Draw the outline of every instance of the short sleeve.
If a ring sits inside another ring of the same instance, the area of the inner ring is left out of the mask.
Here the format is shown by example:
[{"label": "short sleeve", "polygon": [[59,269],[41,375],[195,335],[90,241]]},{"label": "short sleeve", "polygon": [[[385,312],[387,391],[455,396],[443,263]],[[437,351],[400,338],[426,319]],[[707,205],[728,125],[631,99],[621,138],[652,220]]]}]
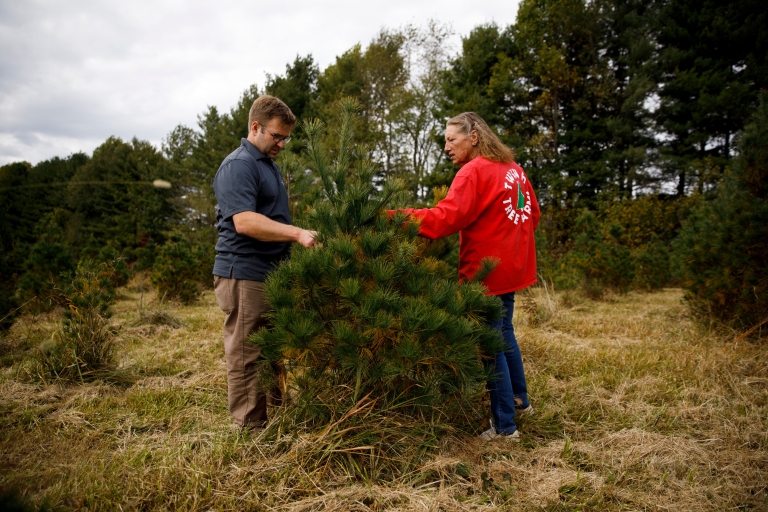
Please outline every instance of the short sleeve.
[{"label": "short sleeve", "polygon": [[221,166],[214,180],[214,189],[222,218],[228,218],[238,213],[246,211],[257,212],[258,184],[258,173],[252,171],[244,161],[237,159],[233,159]]}]

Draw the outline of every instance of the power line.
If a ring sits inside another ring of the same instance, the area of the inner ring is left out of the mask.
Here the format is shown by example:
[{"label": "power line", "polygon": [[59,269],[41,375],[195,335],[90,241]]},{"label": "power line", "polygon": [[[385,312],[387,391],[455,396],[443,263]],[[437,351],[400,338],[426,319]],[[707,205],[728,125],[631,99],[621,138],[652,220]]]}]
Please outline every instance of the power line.
[{"label": "power line", "polygon": [[55,187],[59,186],[78,185],[103,185],[112,184],[135,185],[145,185],[163,189],[170,189],[172,185],[168,180],[157,179],[153,181],[88,181],[66,182],[56,182],[36,184],[24,185],[9,187],[0,187],[0,191],[33,188]]}]

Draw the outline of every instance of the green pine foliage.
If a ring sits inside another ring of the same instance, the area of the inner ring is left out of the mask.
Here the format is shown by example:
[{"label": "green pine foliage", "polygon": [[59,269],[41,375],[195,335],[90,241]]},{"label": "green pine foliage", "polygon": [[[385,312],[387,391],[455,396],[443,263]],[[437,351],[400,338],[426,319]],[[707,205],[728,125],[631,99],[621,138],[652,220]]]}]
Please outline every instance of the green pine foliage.
[{"label": "green pine foliage", "polygon": [[16,291],[16,285],[28,248],[34,241],[32,234],[33,218],[25,200],[24,194],[20,193],[19,188],[25,185],[29,177],[30,164],[24,163],[13,163],[0,166],[0,330],[8,329],[12,325],[14,317],[18,314],[19,310]]},{"label": "green pine foliage", "polygon": [[96,263],[109,265],[110,269],[109,276],[109,284],[111,288],[115,289],[127,284],[131,276],[131,272],[126,262],[126,260],[117,249],[110,245],[106,245],[100,248],[95,258]]},{"label": "green pine foliage", "polygon": [[[198,283],[202,280],[201,269],[201,261],[205,261],[205,251],[195,246],[182,234],[178,232],[173,232],[168,235],[166,243],[160,247],[150,275],[150,281],[157,288],[158,296],[165,300],[177,300],[185,305],[195,301],[201,295]],[[212,266],[212,261],[210,266],[205,266],[204,275],[210,280],[209,270]]]},{"label": "green pine foliage", "polygon": [[66,229],[73,235],[69,241],[72,246],[83,248],[91,236],[97,241],[99,247],[110,244],[120,249],[130,249],[145,245],[151,240],[162,242],[162,233],[168,228],[169,220],[174,214],[173,205],[169,200],[176,191],[153,187],[149,184],[156,179],[169,179],[168,165],[162,154],[148,142],[135,139],[128,143],[112,137],[95,149],[92,158],[75,172],[67,187],[68,207],[72,213]]},{"label": "green pine foliage", "polygon": [[66,307],[63,313],[62,326],[55,334],[53,339],[41,345],[35,355],[38,363],[38,375],[46,382],[52,379],[57,380],[86,381],[102,377],[112,368],[115,344],[115,330],[108,325],[109,309],[114,300],[115,292],[110,283],[113,279],[114,267],[109,263],[97,263],[91,260],[82,260],[74,272],[67,275],[66,283],[59,292]]},{"label": "green pine foliage", "polygon": [[[271,362],[284,362],[291,379],[295,419],[324,426],[366,402],[373,411],[390,411],[394,417],[438,419],[444,423],[458,423],[478,402],[488,376],[481,361],[482,354],[494,354],[501,349],[501,337],[485,323],[501,316],[501,303],[494,297],[488,297],[480,283],[457,283],[454,270],[438,257],[446,244],[433,244],[417,236],[417,226],[400,213],[391,220],[382,211],[399,201],[404,188],[398,181],[385,182],[380,190],[373,185],[376,168],[351,141],[357,103],[343,100],[338,149],[329,152],[321,146],[322,128],[320,121],[305,122],[310,159],[320,179],[323,195],[308,216],[310,226],[318,231],[322,245],[312,248],[295,247],[290,258],[268,277],[266,289],[272,307],[271,326],[251,336]],[[399,435],[410,435],[401,428]]]},{"label": "green pine foliage", "polygon": [[695,311],[707,319],[713,319],[739,329],[748,329],[759,326],[768,320],[768,203],[764,192],[768,184],[768,95],[764,94],[760,107],[738,140],[740,155],[731,171],[727,172],[719,187],[717,197],[694,209],[690,219],[683,227],[676,245],[676,256],[680,259],[682,284],[686,292],[686,298]]},{"label": "green pine foliage", "polygon": [[313,204],[322,197],[322,190],[318,185],[317,176],[308,169],[309,165],[304,155],[298,156],[291,152],[283,152],[279,158],[280,169],[289,199],[290,216],[294,223],[302,223],[306,218]]},{"label": "green pine foliage", "polygon": [[668,286],[679,286],[678,268],[679,262],[671,248],[672,241],[676,239],[682,223],[688,216],[697,199],[650,195],[632,199],[625,199],[603,203],[597,210],[582,210],[579,215],[574,215],[572,210],[550,207],[544,210],[541,225],[537,232],[537,260],[540,276],[560,289],[583,289],[591,297],[598,298],[608,290],[621,293],[631,290],[650,291]]},{"label": "green pine foliage", "polygon": [[55,209],[41,216],[36,226],[34,234],[38,237],[37,241],[27,249],[19,277],[16,283],[16,293],[19,304],[24,304],[24,311],[37,312],[49,311],[57,305],[62,305],[61,296],[57,292],[65,283],[66,275],[75,270],[77,261],[73,254],[73,250],[67,242],[65,225],[69,217],[65,211],[59,208]]},{"label": "green pine foliage", "polygon": [[17,293],[20,303],[26,304],[29,311],[37,312],[48,311],[61,302],[58,294],[54,292],[55,288],[62,286],[64,278],[62,274],[72,272],[75,268],[75,263],[66,245],[54,240],[41,239],[32,246],[28,256],[23,265],[23,273],[17,283]]},{"label": "green pine foliage", "polygon": [[677,195],[682,196],[691,188],[701,193],[713,190],[735,153],[733,147],[734,136],[744,127],[758,103],[759,94],[768,87],[768,62],[765,57],[768,50],[768,41],[763,35],[768,17],[764,2],[760,0],[719,1],[711,0],[667,0],[657,3],[659,11],[651,27],[656,39],[655,80],[658,84],[659,107],[654,113],[655,123],[668,134],[660,148],[660,166],[671,177],[677,174]]},{"label": "green pine foliage", "polygon": [[671,254],[667,247],[658,236],[652,235],[648,243],[645,244],[631,253],[631,259],[634,266],[634,279],[632,284],[633,288],[648,291],[657,290],[669,285],[673,280],[672,275]]},{"label": "green pine foliage", "polygon": [[0,285],[0,316],[0,332],[4,331],[10,328],[18,311],[17,303],[14,291],[11,285],[3,281],[2,285]]},{"label": "green pine foliage", "polygon": [[581,286],[588,296],[599,298],[607,288],[620,292],[627,292],[634,278],[634,270],[630,256],[630,250],[626,245],[622,245],[619,240],[623,232],[623,228],[617,223],[610,223],[606,229],[601,226],[594,212],[585,209],[578,218],[576,222],[576,228],[580,231],[576,237],[574,248],[566,257],[567,267],[577,271],[582,279]]}]

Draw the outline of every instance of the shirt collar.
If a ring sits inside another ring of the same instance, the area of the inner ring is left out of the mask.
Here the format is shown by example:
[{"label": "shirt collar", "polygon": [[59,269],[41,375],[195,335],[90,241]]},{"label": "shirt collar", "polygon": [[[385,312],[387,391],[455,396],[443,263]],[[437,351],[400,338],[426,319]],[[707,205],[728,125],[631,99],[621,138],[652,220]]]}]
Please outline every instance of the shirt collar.
[{"label": "shirt collar", "polygon": [[246,138],[241,138],[241,145],[246,148],[249,153],[254,159],[259,160],[264,159],[271,160],[266,156],[254,145]]}]

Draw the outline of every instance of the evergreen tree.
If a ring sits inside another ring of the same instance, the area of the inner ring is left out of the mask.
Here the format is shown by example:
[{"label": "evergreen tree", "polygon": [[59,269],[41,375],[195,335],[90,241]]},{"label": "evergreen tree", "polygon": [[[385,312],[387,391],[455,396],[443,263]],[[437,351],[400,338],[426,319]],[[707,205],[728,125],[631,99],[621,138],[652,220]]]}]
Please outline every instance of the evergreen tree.
[{"label": "evergreen tree", "polygon": [[116,138],[110,138],[95,150],[91,159],[76,171],[68,187],[68,205],[73,213],[69,221],[68,230],[77,236],[71,243],[78,251],[84,247],[87,240],[92,236],[100,246],[111,243],[120,250],[142,247],[153,241],[162,241],[162,235],[174,214],[172,203],[168,200],[173,191],[152,187],[150,183],[156,179],[169,179],[167,162],[150,143],[134,139],[130,144]]},{"label": "evergreen tree", "polygon": [[66,274],[63,287],[57,290],[61,295],[61,301],[67,305],[63,312],[62,326],[54,335],[53,344],[41,346],[35,355],[40,365],[39,375],[46,381],[50,378],[84,382],[108,376],[113,368],[116,330],[108,324],[109,309],[114,300],[115,292],[111,285],[113,281],[113,266],[108,263],[99,264],[84,258],[79,263],[75,271]]},{"label": "evergreen tree", "polygon": [[72,272],[75,268],[75,262],[68,247],[54,238],[42,237],[30,247],[29,253],[23,265],[23,272],[16,284],[18,298],[20,303],[26,303],[29,309],[37,312],[50,310],[54,306],[61,303],[60,298],[54,289],[62,287],[63,279],[62,274]]},{"label": "evergreen tree", "polygon": [[35,219],[29,205],[25,200],[25,189],[20,188],[28,184],[29,173],[31,166],[25,162],[6,164],[0,168],[0,330],[10,327],[18,305],[15,296],[15,288],[18,277],[29,246],[34,242],[33,229]]},{"label": "evergreen tree", "polygon": [[204,251],[194,245],[182,234],[178,232],[173,232],[168,235],[166,243],[159,247],[158,254],[154,263],[150,280],[157,290],[162,300],[177,300],[184,304],[188,304],[194,302],[200,294],[197,283],[206,280],[210,280],[210,271],[212,267],[201,266],[201,262],[205,262]]},{"label": "evergreen tree", "polygon": [[716,199],[702,202],[682,228],[675,252],[682,266],[681,277],[687,300],[695,310],[704,317],[728,324],[740,329],[748,329],[768,320],[768,204],[765,191],[768,187],[768,94],[763,93],[760,106],[753,117],[753,122],[748,125],[738,139],[739,156],[732,171],[727,172],[719,186]]},{"label": "evergreen tree", "polygon": [[372,152],[372,157],[380,164],[379,179],[399,177],[407,171],[408,159],[402,148],[402,142],[398,131],[399,123],[409,106],[406,90],[410,74],[405,58],[406,35],[401,31],[382,30],[364,51],[357,45],[342,55],[318,77],[318,104],[317,114],[324,119],[332,118],[336,102],[345,97],[353,97],[360,103],[362,115],[357,118],[354,132],[355,142],[367,145]]},{"label": "evergreen tree", "polygon": [[582,0],[525,0],[521,4],[517,22],[513,31],[518,51],[521,86],[526,90],[532,125],[537,127],[534,145],[530,150],[537,169],[528,169],[529,175],[542,175],[542,203],[570,208],[576,205],[594,208],[601,197],[614,194],[617,170],[610,165],[617,156],[607,154],[617,142],[613,135],[620,133],[622,108],[626,99],[627,77],[613,58],[621,58],[619,44],[613,40],[613,48],[608,48],[609,30],[618,24],[609,21],[621,15],[604,2],[586,2]]},{"label": "evergreen tree", "polygon": [[677,180],[677,195],[682,196],[693,183],[699,192],[709,191],[716,184],[733,153],[733,137],[744,125],[757,103],[757,95],[768,86],[768,41],[764,29],[768,21],[768,13],[762,0],[667,0],[660,11],[656,28],[659,51],[656,80],[660,83],[659,95],[660,105],[656,113],[657,122],[666,135],[663,150],[665,171]]},{"label": "evergreen tree", "polygon": [[[80,152],[65,159],[55,158],[39,163],[34,167],[25,162],[9,164],[0,168],[0,317],[0,329],[9,326],[17,307],[36,297],[42,299],[33,305],[40,309],[46,303],[50,305],[49,296],[51,283],[58,283],[60,272],[72,269],[70,234],[62,220],[69,217],[66,207],[67,183],[79,168],[88,161],[88,157]],[[50,221],[54,216],[58,222]]]},{"label": "evergreen tree", "polygon": [[66,158],[55,157],[48,160],[39,162],[30,171],[28,183],[31,187],[31,199],[35,205],[38,218],[55,209],[62,209],[67,207],[67,201],[68,191],[66,183],[70,181],[78,170],[90,160],[88,156],[81,152],[73,154]]},{"label": "evergreen tree", "polygon": [[163,152],[168,162],[169,172],[183,193],[175,203],[179,214],[177,226],[195,245],[210,248],[207,254],[207,259],[212,265],[217,234],[214,228],[216,220],[216,200],[212,185],[213,179],[222,161],[241,144],[241,139],[248,136],[248,119],[251,106],[259,94],[258,88],[253,84],[243,92],[236,105],[227,113],[220,113],[216,107],[211,106],[202,114],[198,116],[198,130],[181,125],[176,127],[167,137],[163,144]]},{"label": "evergreen tree", "polygon": [[322,195],[322,191],[318,186],[317,177],[309,170],[311,165],[305,152],[299,155],[280,153],[280,169],[289,199],[290,213],[294,222],[303,223],[312,206]]},{"label": "evergreen tree", "polygon": [[605,128],[609,135],[602,157],[611,173],[611,183],[605,188],[616,190],[612,195],[630,199],[637,195],[637,189],[659,189],[659,178],[656,174],[652,114],[648,106],[648,100],[654,92],[655,86],[653,78],[654,37],[653,26],[658,10],[657,3],[643,0],[605,0],[598,2],[600,15],[597,26],[600,39],[598,52],[607,63],[608,71],[613,87],[608,89]]},{"label": "evergreen tree", "polygon": [[520,123],[516,115],[520,106],[514,85],[508,80],[517,76],[511,62],[516,56],[516,50],[511,30],[501,31],[496,24],[476,26],[468,36],[462,39],[462,52],[451,61],[449,69],[444,72],[442,85],[444,100],[440,114],[443,120],[465,111],[473,111],[479,114],[500,136],[503,141],[511,147],[520,147],[524,134],[514,131],[512,127],[519,128]]},{"label": "evergreen tree", "polygon": [[32,206],[31,197],[31,191],[28,187],[29,183],[29,177],[32,166],[26,162],[21,162],[4,165],[0,169],[0,247],[4,256],[12,253],[18,244],[30,244],[34,242],[34,226],[38,218]]},{"label": "evergreen tree", "polygon": [[[301,57],[297,55],[292,65],[286,65],[286,71],[285,76],[275,76],[267,75],[266,93],[277,97],[287,104],[297,119],[297,127],[301,126],[301,120],[316,117],[314,110],[317,97],[317,84],[319,69],[312,56]],[[291,151],[298,153],[297,149],[301,146],[297,144],[290,146]]]},{"label": "evergreen tree", "polygon": [[[324,195],[315,204],[308,221],[318,231],[322,245],[310,249],[295,247],[290,259],[271,273],[265,285],[272,308],[270,328],[258,331],[251,339],[261,346],[270,363],[284,361],[293,380],[295,399],[293,410],[297,420],[326,425],[365,399],[376,410],[391,410],[394,416],[438,418],[442,423],[459,421],[463,411],[473,410],[484,390],[487,376],[480,355],[497,353],[502,345],[500,337],[486,322],[501,315],[501,305],[497,298],[486,296],[480,283],[457,283],[455,270],[437,258],[441,245],[417,238],[417,224],[405,223],[406,215],[396,215],[391,223],[381,210],[397,202],[404,185],[396,180],[385,182],[381,188],[374,186],[376,167],[360,147],[352,144],[356,104],[345,100],[339,125],[339,146],[332,152],[323,148],[320,121],[305,122],[310,158]],[[372,437],[381,435],[369,428]]]}]

